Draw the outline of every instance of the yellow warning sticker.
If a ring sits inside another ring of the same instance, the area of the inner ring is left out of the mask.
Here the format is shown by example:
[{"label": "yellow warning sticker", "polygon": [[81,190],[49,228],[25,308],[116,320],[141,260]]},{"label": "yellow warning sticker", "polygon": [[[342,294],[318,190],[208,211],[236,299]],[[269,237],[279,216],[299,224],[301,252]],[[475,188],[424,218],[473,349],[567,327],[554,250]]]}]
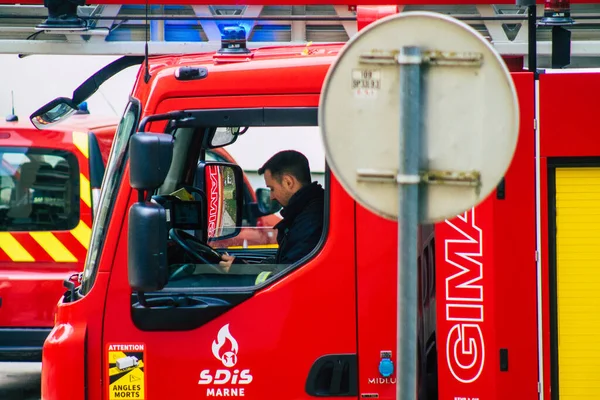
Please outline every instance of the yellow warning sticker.
[{"label": "yellow warning sticker", "polygon": [[174,196],[184,201],[192,201],[194,200],[194,196],[185,189],[183,188],[182,188],[178,190],[169,195]]},{"label": "yellow warning sticker", "polygon": [[111,400],[132,399],[145,400],[145,344],[109,344],[107,353],[108,357],[108,370],[109,394],[108,398]]}]

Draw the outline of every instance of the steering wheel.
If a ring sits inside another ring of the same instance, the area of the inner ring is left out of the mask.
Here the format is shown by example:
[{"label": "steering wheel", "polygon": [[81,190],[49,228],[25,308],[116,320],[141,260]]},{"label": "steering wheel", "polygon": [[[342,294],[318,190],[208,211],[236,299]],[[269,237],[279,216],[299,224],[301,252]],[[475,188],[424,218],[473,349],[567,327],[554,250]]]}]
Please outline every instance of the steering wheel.
[{"label": "steering wheel", "polygon": [[[196,237],[181,229],[171,229],[169,232],[169,237],[193,257],[205,264],[209,265],[212,269],[218,273],[225,273],[218,265],[221,260],[221,255],[209,246],[203,243]],[[171,275],[178,275],[184,272],[179,269],[184,269],[188,266],[184,265]]]}]

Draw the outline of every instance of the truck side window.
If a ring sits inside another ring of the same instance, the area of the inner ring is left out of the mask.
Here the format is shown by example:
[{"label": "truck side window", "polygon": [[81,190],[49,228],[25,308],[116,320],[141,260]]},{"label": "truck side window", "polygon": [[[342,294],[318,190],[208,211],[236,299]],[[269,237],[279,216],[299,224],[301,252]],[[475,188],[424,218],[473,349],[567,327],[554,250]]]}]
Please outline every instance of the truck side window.
[{"label": "truck side window", "polygon": [[[233,144],[223,148],[206,151],[206,161],[222,161],[239,165],[243,171],[244,220],[238,235],[229,238],[209,240],[207,244],[220,254],[226,254],[235,258],[230,268],[225,272],[214,258],[208,262],[200,260],[182,250],[175,241],[170,243],[169,260],[169,280],[165,288],[198,287],[226,287],[255,286],[286,273],[290,267],[296,265],[316,248],[322,239],[325,216],[323,204],[328,195],[325,179],[325,153],[317,127],[251,127]],[[310,171],[310,182],[299,186],[298,196],[290,198],[291,226],[281,222],[286,216],[285,209],[275,208],[268,212],[257,208],[258,196],[268,194],[265,173],[260,174],[259,169],[274,155],[283,150],[296,150],[308,159]]]},{"label": "truck side window", "polygon": [[79,167],[75,155],[68,152],[48,149],[26,148],[1,148],[0,187],[0,231],[52,231],[73,229],[79,221]]}]

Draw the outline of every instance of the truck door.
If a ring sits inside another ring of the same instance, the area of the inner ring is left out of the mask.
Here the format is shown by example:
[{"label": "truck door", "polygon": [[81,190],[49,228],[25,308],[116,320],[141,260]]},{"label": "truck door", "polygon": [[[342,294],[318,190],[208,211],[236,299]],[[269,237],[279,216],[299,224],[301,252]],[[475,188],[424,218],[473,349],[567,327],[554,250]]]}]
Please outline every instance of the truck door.
[{"label": "truck door", "polygon": [[[307,399],[316,396],[357,397],[357,349],[354,203],[326,168],[323,149],[318,147],[316,154],[305,154],[312,160],[320,159],[319,163],[312,163],[315,170],[320,162],[323,174],[314,173],[311,180],[320,182],[325,189],[324,226],[319,244],[311,253],[278,274],[242,286],[229,279],[209,279],[211,266],[195,263],[191,268],[174,262],[179,251],[177,246],[170,247],[169,280],[162,290],[143,294],[148,306],[141,306],[137,295],[130,290],[127,273],[128,247],[128,219],[124,217],[116,228],[121,234],[116,250],[105,309],[103,344],[103,391],[107,399],[135,398],[142,399],[241,397],[252,399]],[[245,148],[261,164],[273,154],[261,154],[267,146],[263,140],[276,140],[282,148],[295,148],[305,153],[321,144],[316,125],[318,96],[296,97],[290,106],[281,103],[281,97],[269,96],[228,97],[190,100],[185,109],[204,110],[217,107],[247,109],[232,112],[230,118],[240,118],[241,125],[250,127],[235,143],[237,149]],[[187,128],[177,129],[173,160],[184,160],[182,149],[193,148],[194,134]],[[258,243],[251,243],[245,248],[214,248],[241,257],[256,250],[267,255]],[[264,179],[249,165],[246,172],[255,187]],[[137,200],[137,193],[131,190],[130,205]],[[210,121],[210,114],[204,113],[203,120]],[[129,185],[126,176],[123,185]]]}]

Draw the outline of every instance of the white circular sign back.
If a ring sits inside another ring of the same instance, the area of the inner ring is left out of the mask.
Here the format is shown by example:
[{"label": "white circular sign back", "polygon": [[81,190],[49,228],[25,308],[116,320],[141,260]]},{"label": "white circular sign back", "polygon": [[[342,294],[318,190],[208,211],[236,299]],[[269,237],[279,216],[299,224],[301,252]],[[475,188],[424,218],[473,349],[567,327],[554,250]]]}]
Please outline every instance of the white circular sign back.
[{"label": "white circular sign back", "polygon": [[421,148],[421,169],[427,171],[478,172],[482,175],[479,193],[473,187],[448,184],[421,184],[421,222],[430,223],[454,217],[477,204],[490,194],[501,180],[510,164],[517,144],[519,125],[519,112],[516,91],[508,69],[499,55],[487,40],[469,26],[449,16],[431,12],[407,12],[386,17],[370,25],[346,43],[335,62],[329,70],[323,86],[319,110],[319,122],[328,162],[335,176],[356,201],[371,211],[390,219],[397,219],[399,206],[399,186],[394,183],[378,183],[358,181],[357,171],[362,169],[389,171],[398,171],[400,142],[400,64],[381,65],[360,63],[360,56],[376,50],[399,52],[403,46],[419,46],[423,51],[464,52],[482,53],[483,59],[482,66],[429,66],[423,69],[422,103],[424,108]]}]

